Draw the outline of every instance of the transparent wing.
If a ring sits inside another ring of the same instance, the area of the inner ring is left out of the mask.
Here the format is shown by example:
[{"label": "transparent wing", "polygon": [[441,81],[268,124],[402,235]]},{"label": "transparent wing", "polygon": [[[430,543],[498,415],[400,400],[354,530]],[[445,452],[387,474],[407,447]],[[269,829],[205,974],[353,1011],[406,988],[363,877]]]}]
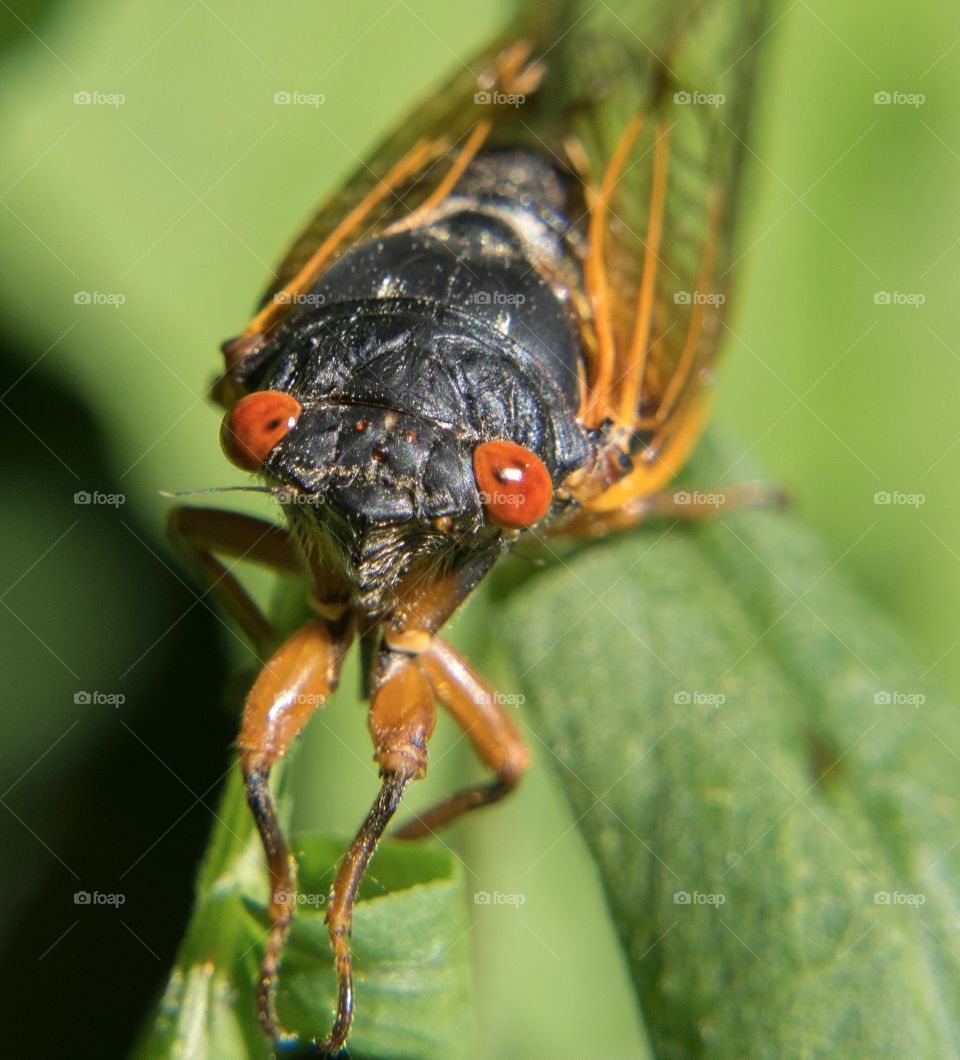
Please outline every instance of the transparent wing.
[{"label": "transparent wing", "polygon": [[[458,157],[482,123],[501,124],[516,109],[499,102],[495,86],[502,57],[524,37],[520,23],[512,31],[474,57],[472,61],[428,96],[380,143],[378,147],[320,207],[287,250],[264,297],[264,302],[288,285],[325,243],[333,243],[327,265],[357,242],[408,216],[440,188]],[[359,223],[338,239],[337,232],[345,228],[344,221],[359,210],[364,214]],[[514,73],[521,75],[525,65],[518,51]]]},{"label": "transparent wing", "polygon": [[[283,293],[313,260],[326,268],[352,245],[405,218],[443,193],[460,157],[481,137],[486,144],[539,147],[580,177],[584,210],[570,221],[586,233],[584,336],[592,376],[583,414],[589,423],[611,418],[633,431],[633,448],[659,451],[699,397],[721,335],[720,319],[727,302],[737,190],[751,106],[759,42],[767,28],[768,0],[718,0],[665,4],[651,0],[613,0],[605,4],[560,0],[536,8],[417,107],[309,221],[281,262],[263,301],[273,323],[283,312]],[[255,341],[264,321],[255,319],[244,333]]]},{"label": "transparent wing", "polygon": [[556,45],[543,41],[550,69],[526,124],[557,152],[562,138],[573,141],[592,204],[587,277],[595,302],[608,307],[609,349],[604,362],[604,336],[599,333],[587,417],[597,422],[608,416],[635,429],[635,448],[660,448],[699,397],[721,337],[721,316],[728,302],[735,213],[761,40],[769,28],[767,0],[709,0],[697,3],[655,3],[650,0],[623,0],[608,4],[561,3],[555,24]]}]

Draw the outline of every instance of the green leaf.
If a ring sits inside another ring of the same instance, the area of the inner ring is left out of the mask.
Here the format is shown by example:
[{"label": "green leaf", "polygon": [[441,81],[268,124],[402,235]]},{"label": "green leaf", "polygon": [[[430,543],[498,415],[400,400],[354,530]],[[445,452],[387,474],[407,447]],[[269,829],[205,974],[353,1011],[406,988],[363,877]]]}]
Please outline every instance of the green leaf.
[{"label": "green leaf", "polygon": [[[378,851],[364,881],[354,915],[353,954],[360,998],[351,1040],[352,1057],[466,1058],[472,1056],[471,980],[466,941],[468,924],[462,867],[452,853],[432,847],[385,842]],[[256,1022],[253,990],[268,922],[264,899],[270,890],[237,775],[231,779],[219,812],[220,822],[199,881],[196,909],[152,1026],[147,1028],[136,1055],[146,1058],[266,1057],[271,1051]],[[326,899],[347,839],[305,837],[292,843],[300,861],[300,886],[295,917],[282,969],[278,1006],[282,1019],[305,1038],[329,1030],[337,990],[324,916]]]},{"label": "green leaf", "polygon": [[[657,1056],[945,1056],[959,1053],[960,847],[957,843],[957,711],[935,692],[917,687],[918,667],[896,632],[834,572],[836,562],[790,514],[757,511],[727,514],[695,527],[666,522],[572,551],[502,598],[503,627],[536,730],[556,758],[559,777],[600,870]],[[703,487],[717,484],[731,461],[711,445],[699,453],[689,477]]]},{"label": "green leaf", "polygon": [[[471,980],[465,939],[469,929],[462,867],[453,854],[439,848],[384,842],[362,884],[354,919],[352,950],[362,997],[349,1043],[352,1057],[465,1057],[473,1055],[470,1044],[474,1031],[470,1009]],[[337,990],[322,907],[348,839],[311,840],[296,844],[302,852],[301,896],[316,902],[299,908],[285,958],[283,984],[288,1003],[279,1002],[281,1014],[290,1026],[324,1026],[329,1020]],[[255,902],[258,937],[268,926],[263,900]]]}]

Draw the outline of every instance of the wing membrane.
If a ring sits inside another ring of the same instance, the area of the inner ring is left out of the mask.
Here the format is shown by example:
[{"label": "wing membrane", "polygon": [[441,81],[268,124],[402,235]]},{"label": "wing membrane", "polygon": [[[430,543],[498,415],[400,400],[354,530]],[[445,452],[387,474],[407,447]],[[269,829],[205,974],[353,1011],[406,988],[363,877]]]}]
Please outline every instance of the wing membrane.
[{"label": "wing membrane", "polygon": [[[625,0],[593,7],[551,53],[551,70],[542,90],[544,128],[560,120],[581,146],[596,188],[633,119],[643,118],[608,201],[604,254],[609,285],[614,354],[608,387],[597,397],[600,410],[627,424],[633,416],[637,446],[661,447],[699,395],[718,348],[721,315],[728,301],[735,214],[760,41],[767,27],[767,0],[665,4]],[[569,21],[581,5],[564,5]]]},{"label": "wing membrane", "polygon": [[[488,143],[546,149],[564,167],[579,156],[585,201],[595,203],[619,151],[620,169],[605,195],[602,222],[591,229],[587,210],[570,219],[600,244],[608,323],[594,315],[585,323],[587,352],[598,360],[591,400],[594,421],[609,417],[633,431],[633,448],[660,453],[698,400],[719,344],[721,315],[727,301],[737,191],[753,92],[758,42],[766,31],[767,0],[716,0],[671,4],[642,0],[590,4],[583,0],[558,0],[519,23],[422,104],[315,214],[282,260],[263,302],[270,302],[325,245],[327,265],[357,241],[400,221],[439,190],[462,148],[483,122],[491,126]],[[542,86],[520,106],[500,106],[474,98],[494,81],[489,73],[478,86],[476,71],[493,71],[505,45],[526,39],[547,71]],[[423,163],[392,184],[389,176],[420,150]],[[604,326],[609,331],[607,364],[598,355]],[[361,219],[344,233],[344,219],[360,211]]]},{"label": "wing membrane", "polygon": [[519,39],[519,28],[474,57],[468,68],[456,74],[428,97],[381,142],[368,161],[358,166],[345,183],[324,202],[295,239],[276,268],[274,278],[264,296],[264,303],[290,282],[351,212],[382,190],[389,174],[411,156],[421,144],[427,145],[425,165],[385,194],[382,201],[365,218],[360,228],[339,244],[330,256],[331,263],[360,238],[371,235],[406,216],[436,190],[448,172],[459,151],[479,122],[499,116],[496,104],[477,103],[478,80],[495,67],[497,58],[507,46]]}]

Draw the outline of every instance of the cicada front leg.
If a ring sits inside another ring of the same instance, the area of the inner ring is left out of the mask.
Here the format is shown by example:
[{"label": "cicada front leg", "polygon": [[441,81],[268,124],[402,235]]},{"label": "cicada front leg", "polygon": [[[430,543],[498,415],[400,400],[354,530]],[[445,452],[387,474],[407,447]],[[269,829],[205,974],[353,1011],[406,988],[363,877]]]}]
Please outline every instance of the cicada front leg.
[{"label": "cicada front leg", "polygon": [[493,552],[461,570],[436,580],[413,575],[398,589],[396,612],[369,636],[382,636],[373,672],[369,727],[381,776],[381,790],[339,866],[327,909],[327,922],[338,975],[338,1003],[333,1030],[319,1047],[332,1055],[342,1048],[349,1033],[353,1010],[353,979],[350,943],[353,909],[361,878],[410,781],[423,778],[427,767],[427,744],[435,723],[438,700],[462,725],[481,757],[497,773],[494,782],[459,791],[400,830],[398,838],[413,839],[430,833],[468,811],[495,801],[514,788],[530,759],[513,722],[488,687],[467,662],[440,640],[436,633],[459,603],[469,594],[497,556]]},{"label": "cicada front leg", "polygon": [[333,1030],[318,1047],[332,1055],[342,1049],[349,1034],[353,1011],[354,991],[350,939],[354,903],[363,874],[410,781],[423,778],[427,767],[427,743],[436,722],[436,700],[447,708],[464,729],[482,759],[496,774],[495,781],[460,790],[412,821],[397,833],[396,838],[415,839],[432,833],[464,813],[492,803],[512,791],[529,762],[529,754],[512,721],[489,687],[466,662],[434,635],[427,646],[413,654],[385,647],[378,658],[369,718],[369,726],[382,779],[380,792],[339,866],[327,909],[327,924],[334,953],[338,980],[338,1003]]},{"label": "cicada front leg", "polygon": [[337,972],[338,992],[335,1020],[331,1032],[322,1043],[313,1043],[327,1055],[335,1055],[345,1046],[353,1018],[354,990],[350,941],[353,911],[360,882],[382,836],[398,807],[408,783],[425,775],[427,762],[427,741],[433,730],[436,716],[433,690],[413,656],[385,649],[379,657],[369,715],[369,726],[382,779],[381,789],[341,862],[329,898],[326,919]]},{"label": "cicada front leg", "polygon": [[[257,997],[258,1017],[265,1031],[277,1045],[293,1045],[298,1037],[282,1028],[276,1009],[277,980],[283,949],[295,906],[296,862],[282,834],[270,785],[270,774],[314,712],[323,706],[337,686],[342,662],[353,636],[352,617],[342,601],[343,586],[329,585],[329,600],[320,600],[317,593],[312,594],[314,606],[323,616],[309,622],[282,643],[266,661],[246,698],[238,746],[245,791],[266,856],[271,888],[268,910],[271,926],[265,949]],[[276,629],[244,589],[222,558],[255,562],[282,573],[304,574],[304,565],[288,532],[279,526],[238,513],[183,507],[172,511],[167,530],[177,550],[205,582],[259,651],[266,651],[277,641]]]},{"label": "cicada front leg", "polygon": [[291,1044],[298,1039],[282,1027],[276,1011],[276,989],[283,948],[292,918],[296,888],[296,862],[282,834],[269,784],[271,771],[316,710],[323,706],[336,687],[343,658],[351,640],[352,624],[348,615],[335,622],[322,619],[312,620],[286,640],[262,669],[246,700],[238,745],[246,795],[265,851],[271,887],[268,909],[271,925],[263,957],[258,992],[258,1016],[265,1031],[277,1045]]}]

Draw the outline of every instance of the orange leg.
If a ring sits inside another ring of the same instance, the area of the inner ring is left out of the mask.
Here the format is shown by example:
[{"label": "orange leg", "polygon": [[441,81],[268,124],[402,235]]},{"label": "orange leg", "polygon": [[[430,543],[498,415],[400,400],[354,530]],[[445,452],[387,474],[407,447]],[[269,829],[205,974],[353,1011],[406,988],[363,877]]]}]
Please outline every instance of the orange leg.
[{"label": "orange leg", "polygon": [[[281,759],[314,712],[325,704],[337,685],[342,662],[353,636],[351,615],[343,606],[314,599],[314,608],[327,616],[309,622],[282,644],[264,666],[247,696],[238,746],[247,799],[264,848],[271,884],[271,896],[268,909],[271,925],[263,959],[258,994],[258,1017],[265,1031],[277,1045],[290,1044],[297,1040],[280,1025],[276,1010],[276,984],[283,948],[293,913],[297,866],[283,837],[269,783],[272,767]],[[216,554],[254,561],[284,573],[304,574],[304,566],[289,534],[280,527],[242,514],[206,509],[179,507],[170,514],[168,535],[184,558],[209,584],[256,646],[261,648],[275,640],[276,630]],[[331,601],[342,596],[342,587],[313,573]]]},{"label": "orange leg", "polygon": [[283,837],[269,783],[271,769],[281,759],[313,713],[324,705],[337,685],[342,661],[353,634],[347,617],[336,624],[319,619],[310,622],[284,642],[262,670],[247,697],[238,745],[247,799],[265,850],[271,884],[269,911],[271,926],[262,963],[258,994],[258,1016],[265,1031],[277,1045],[290,1044],[297,1039],[280,1025],[276,1010],[276,985],[283,947],[292,919],[296,886],[296,863]]},{"label": "orange leg", "polygon": [[495,779],[491,782],[465,788],[451,795],[398,830],[394,837],[405,840],[423,837],[450,823],[463,814],[498,801],[514,789],[529,765],[529,753],[511,717],[497,700],[494,692],[463,657],[435,636],[428,649],[417,657],[417,664],[430,683],[433,693],[463,729],[481,760],[495,773]]},{"label": "orange leg", "polygon": [[401,839],[423,834],[468,810],[498,799],[514,786],[528,763],[528,755],[511,720],[496,702],[489,688],[460,657],[434,636],[436,630],[471,590],[487,568],[488,560],[476,566],[469,566],[438,579],[413,571],[398,588],[397,614],[383,625],[382,643],[373,680],[369,725],[382,778],[381,790],[339,867],[327,910],[327,924],[335,957],[338,980],[337,1012],[330,1036],[317,1046],[332,1055],[342,1048],[349,1033],[353,1009],[353,984],[350,945],[353,906],[362,876],[409,783],[426,775],[427,743],[435,724],[437,699],[462,722],[479,753],[499,773],[496,783],[459,793],[400,833]]},{"label": "orange leg", "polygon": [[167,529],[169,539],[186,564],[212,589],[230,614],[258,649],[270,644],[277,638],[275,629],[236,578],[215,554],[257,563],[283,573],[303,574],[303,564],[287,531],[277,525],[235,512],[178,506],[170,512]]},{"label": "orange leg", "polygon": [[382,652],[376,686],[371,702],[369,724],[382,777],[381,790],[343,859],[332,888],[326,917],[338,977],[338,997],[335,1021],[330,1034],[322,1043],[313,1043],[326,1055],[336,1055],[344,1046],[352,1023],[354,992],[350,943],[353,908],[361,879],[381,837],[398,806],[409,781],[421,778],[426,772],[427,741],[433,730],[436,714],[433,691],[412,656],[386,649]]}]

